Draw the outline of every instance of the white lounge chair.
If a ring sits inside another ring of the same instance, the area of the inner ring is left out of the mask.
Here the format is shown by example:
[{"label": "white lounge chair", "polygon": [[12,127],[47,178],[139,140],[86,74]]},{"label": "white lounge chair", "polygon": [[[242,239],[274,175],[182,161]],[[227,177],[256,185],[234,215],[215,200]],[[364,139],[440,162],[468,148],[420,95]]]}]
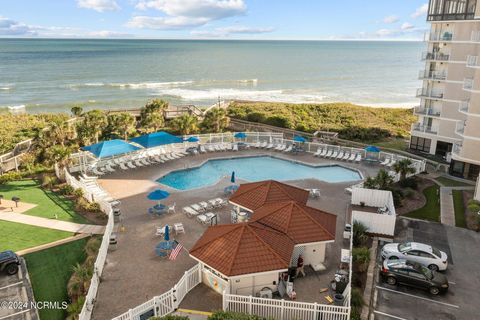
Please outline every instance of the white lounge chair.
[{"label": "white lounge chair", "polygon": [[133,162],[134,161],[131,161],[127,163],[127,165],[130,169],[134,169],[137,168]]},{"label": "white lounge chair", "polygon": [[215,152],[214,146],[212,145],[207,145],[206,148],[209,152]]},{"label": "white lounge chair", "polygon": [[225,149],[228,151],[232,151],[233,150],[233,146],[232,143],[226,143],[225,145]]},{"label": "white lounge chair", "polygon": [[139,159],[134,162],[135,166],[140,167],[146,166],[139,160],[141,159]]},{"label": "white lounge chair", "polygon": [[387,157],[384,159],[385,160],[381,162],[380,165],[388,165],[390,163],[390,159],[391,158]]},{"label": "white lounge chair", "polygon": [[319,198],[321,194],[320,195],[320,190],[318,189],[309,189],[309,193],[310,197],[315,198]]},{"label": "white lounge chair", "polygon": [[344,156],[341,160],[347,161],[349,159],[350,155],[348,152],[345,152]]},{"label": "white lounge chair", "polygon": [[212,209],[213,207],[212,205],[205,201],[200,202],[198,203],[204,210],[204,211]]},{"label": "white lounge chair", "polygon": [[199,148],[200,153],[206,153],[207,152],[204,146],[202,145],[200,145]]},{"label": "white lounge chair", "polygon": [[321,154],[322,150],[322,149],[320,146],[314,154],[315,157],[319,156]]},{"label": "white lounge chair", "polygon": [[158,163],[164,163],[165,161],[161,159],[159,155],[155,156],[154,157],[155,161]]},{"label": "white lounge chair", "polygon": [[206,210],[203,207],[198,204],[194,204],[190,205],[191,208],[198,212],[203,212]]},{"label": "white lounge chair", "polygon": [[259,148],[261,144],[259,143],[261,142],[257,142],[251,145],[255,148]]},{"label": "white lounge chair", "polygon": [[266,148],[267,149],[272,149],[274,146],[275,145],[271,143],[267,145]]},{"label": "white lounge chair", "polygon": [[338,150],[335,150],[330,157],[331,158],[333,159],[337,157],[338,153]]},{"label": "white lounge chair", "polygon": [[125,163],[120,163],[120,165],[119,165],[122,170],[128,170],[129,169],[126,165]]},{"label": "white lounge chair", "polygon": [[320,154],[319,153],[318,157],[325,157],[328,151],[328,148],[324,148]]},{"label": "white lounge chair", "polygon": [[392,160],[389,164],[385,165],[388,167],[392,167],[396,162],[396,159],[392,159]]},{"label": "white lounge chair", "polygon": [[105,174],[102,170],[101,172],[98,168],[93,168],[92,171],[94,174],[99,175],[101,176]]},{"label": "white lounge chair", "polygon": [[287,146],[289,147],[285,147],[287,148],[282,151],[284,152],[291,152],[293,148],[293,146],[291,145]]},{"label": "white lounge chair", "polygon": [[356,157],[356,153],[351,152],[353,153],[350,154],[350,158],[349,156],[348,161],[354,161]]},{"label": "white lounge chair", "polygon": [[331,148],[330,151],[329,149],[325,156],[325,158],[328,158],[332,155],[333,151]]},{"label": "white lounge chair", "polygon": [[344,155],[344,151],[342,149],[337,156],[336,159],[342,159]]},{"label": "white lounge chair", "polygon": [[150,162],[145,158],[141,159],[140,158],[140,162],[144,164],[146,166],[151,165],[151,162]]},{"label": "white lounge chair", "polygon": [[176,235],[177,235],[181,233],[185,234],[185,230],[183,224],[181,223],[174,223],[173,227]]},{"label": "white lounge chair", "polygon": [[360,162],[362,159],[362,155],[359,153],[357,153],[355,160],[355,162]]},{"label": "white lounge chair", "polygon": [[238,144],[234,144],[232,150],[234,151],[238,151],[239,149],[238,148]]},{"label": "white lounge chair", "polygon": [[260,148],[266,148],[268,144],[267,142],[263,142],[262,144],[261,142]]},{"label": "white lounge chair", "polygon": [[183,206],[182,210],[187,216],[188,217],[193,217],[199,215],[199,212],[188,206],[184,207]]},{"label": "white lounge chair", "polygon": [[110,164],[107,164],[105,167],[106,171],[110,172],[111,173],[115,172],[116,170],[112,168]]},{"label": "white lounge chair", "polygon": [[208,213],[198,215],[197,218],[197,220],[203,224],[209,224],[212,219],[212,218],[216,216],[215,214],[211,212],[206,212]]}]

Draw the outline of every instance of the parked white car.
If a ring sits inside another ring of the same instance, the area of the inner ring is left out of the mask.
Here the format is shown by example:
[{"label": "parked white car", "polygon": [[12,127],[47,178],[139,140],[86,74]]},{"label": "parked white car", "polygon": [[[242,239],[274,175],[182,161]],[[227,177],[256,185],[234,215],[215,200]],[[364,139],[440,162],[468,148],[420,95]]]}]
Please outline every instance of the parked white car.
[{"label": "parked white car", "polygon": [[381,251],[381,255],[383,259],[405,259],[417,262],[427,267],[432,270],[436,271],[440,270],[441,271],[446,270],[448,266],[448,257],[446,253],[426,244],[415,242],[405,242],[403,243],[392,243],[384,245]]}]

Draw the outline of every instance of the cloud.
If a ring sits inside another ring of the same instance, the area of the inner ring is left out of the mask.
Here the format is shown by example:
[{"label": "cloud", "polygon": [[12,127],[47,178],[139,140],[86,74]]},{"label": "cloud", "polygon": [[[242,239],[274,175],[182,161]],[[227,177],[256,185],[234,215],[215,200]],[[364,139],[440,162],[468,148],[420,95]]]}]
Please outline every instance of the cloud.
[{"label": "cloud", "polygon": [[228,27],[217,28],[213,30],[195,30],[191,32],[192,35],[202,37],[227,37],[232,34],[260,34],[273,32],[275,29],[272,27],[266,27],[262,28],[258,27],[238,26],[230,26]]},{"label": "cloud", "polygon": [[410,30],[415,28],[415,26],[407,22],[403,23],[400,27],[401,30]]},{"label": "cloud", "polygon": [[394,23],[398,21],[399,21],[399,17],[398,17],[394,15],[391,15],[384,17],[383,22],[386,23],[391,24],[389,23]]},{"label": "cloud", "polygon": [[37,34],[36,30],[32,27],[20,22],[0,16],[0,35],[5,36],[24,36],[28,35],[32,36]]},{"label": "cloud", "polygon": [[117,0],[77,0],[77,6],[81,8],[90,9],[94,10],[98,12],[112,11],[116,11],[120,9],[120,7],[116,1]]},{"label": "cloud", "polygon": [[189,28],[204,25],[211,21],[224,19],[245,14],[246,10],[246,6],[243,0],[141,0],[136,4],[135,8],[139,10],[146,10],[153,9],[161,12],[164,16],[151,16],[143,15],[135,16],[127,22],[127,26],[135,28],[166,29],[174,29]]},{"label": "cloud", "polygon": [[428,12],[428,3],[426,3],[424,4],[418,8],[417,8],[415,12],[411,14],[412,19],[413,18],[417,18],[426,15]]}]

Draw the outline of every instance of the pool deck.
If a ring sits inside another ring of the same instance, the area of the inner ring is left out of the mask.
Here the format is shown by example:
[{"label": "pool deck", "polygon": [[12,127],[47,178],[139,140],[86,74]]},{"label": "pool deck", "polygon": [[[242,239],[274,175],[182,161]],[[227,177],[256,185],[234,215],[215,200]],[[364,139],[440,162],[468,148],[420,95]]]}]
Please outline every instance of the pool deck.
[{"label": "pool deck", "polygon": [[[186,233],[176,236],[172,234],[188,251],[207,228],[193,219],[187,218],[182,212],[182,207],[201,201],[223,196],[223,189],[230,184],[230,177],[223,178],[217,184],[199,189],[182,191],[158,184],[155,180],[172,171],[197,166],[209,159],[262,155],[272,155],[276,157],[316,165],[338,164],[358,170],[366,177],[377,174],[379,165],[353,163],[313,157],[311,154],[292,155],[278,152],[253,149],[235,152],[217,152],[185,157],[162,164],[126,171],[116,172],[100,179],[99,184],[114,197],[121,201],[123,232],[118,227],[118,248],[109,252],[92,319],[109,319],[119,315],[157,295],[164,293],[172,287],[188,269],[195,265],[196,261],[189,257],[187,252],[183,251],[174,262],[157,257],[154,251],[155,245],[163,239],[155,234],[155,227],[179,222],[183,223]],[[288,181],[287,183],[304,188],[319,188],[322,196],[318,199],[310,199],[308,205],[337,215],[337,238],[334,243],[327,246],[326,261],[327,270],[320,273],[307,270],[307,277],[298,279],[296,283],[297,301],[303,301],[325,303],[324,294],[320,294],[319,290],[327,286],[340,262],[340,249],[347,246],[342,237],[350,196],[344,192],[344,188],[359,182],[337,183],[328,183],[312,179]],[[152,218],[145,212],[155,203],[146,199],[146,194],[158,187],[168,190],[172,195],[162,203],[169,204],[176,203],[178,212],[164,216]],[[218,299],[203,299],[201,304],[187,295],[181,307],[196,307],[208,311],[219,308]],[[215,211],[219,216],[219,223],[230,223],[230,206]],[[237,178],[237,183],[245,182]],[[209,290],[207,287],[199,290]]]}]

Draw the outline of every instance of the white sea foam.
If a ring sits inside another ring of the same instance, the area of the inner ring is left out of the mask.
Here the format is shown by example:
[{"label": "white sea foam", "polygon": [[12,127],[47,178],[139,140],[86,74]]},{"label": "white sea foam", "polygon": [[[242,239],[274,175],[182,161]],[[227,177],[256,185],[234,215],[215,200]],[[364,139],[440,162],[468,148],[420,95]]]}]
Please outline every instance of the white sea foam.
[{"label": "white sea foam", "polygon": [[221,89],[196,90],[190,89],[172,88],[174,89],[168,89],[158,90],[154,95],[167,96],[171,96],[180,98],[184,100],[196,101],[209,100],[214,100],[220,97],[224,99],[252,100],[274,102],[304,103],[319,102],[324,102],[326,96],[319,94],[311,94],[288,92],[281,90],[243,90],[227,88]]},{"label": "white sea foam", "polygon": [[166,88],[184,86],[188,85],[193,84],[193,81],[173,81],[171,82],[151,82],[129,83],[108,83],[98,82],[78,84],[74,84],[67,86],[70,88],[75,90],[76,89],[90,87],[106,87],[129,88],[133,89],[150,88],[154,89],[157,88]]}]

